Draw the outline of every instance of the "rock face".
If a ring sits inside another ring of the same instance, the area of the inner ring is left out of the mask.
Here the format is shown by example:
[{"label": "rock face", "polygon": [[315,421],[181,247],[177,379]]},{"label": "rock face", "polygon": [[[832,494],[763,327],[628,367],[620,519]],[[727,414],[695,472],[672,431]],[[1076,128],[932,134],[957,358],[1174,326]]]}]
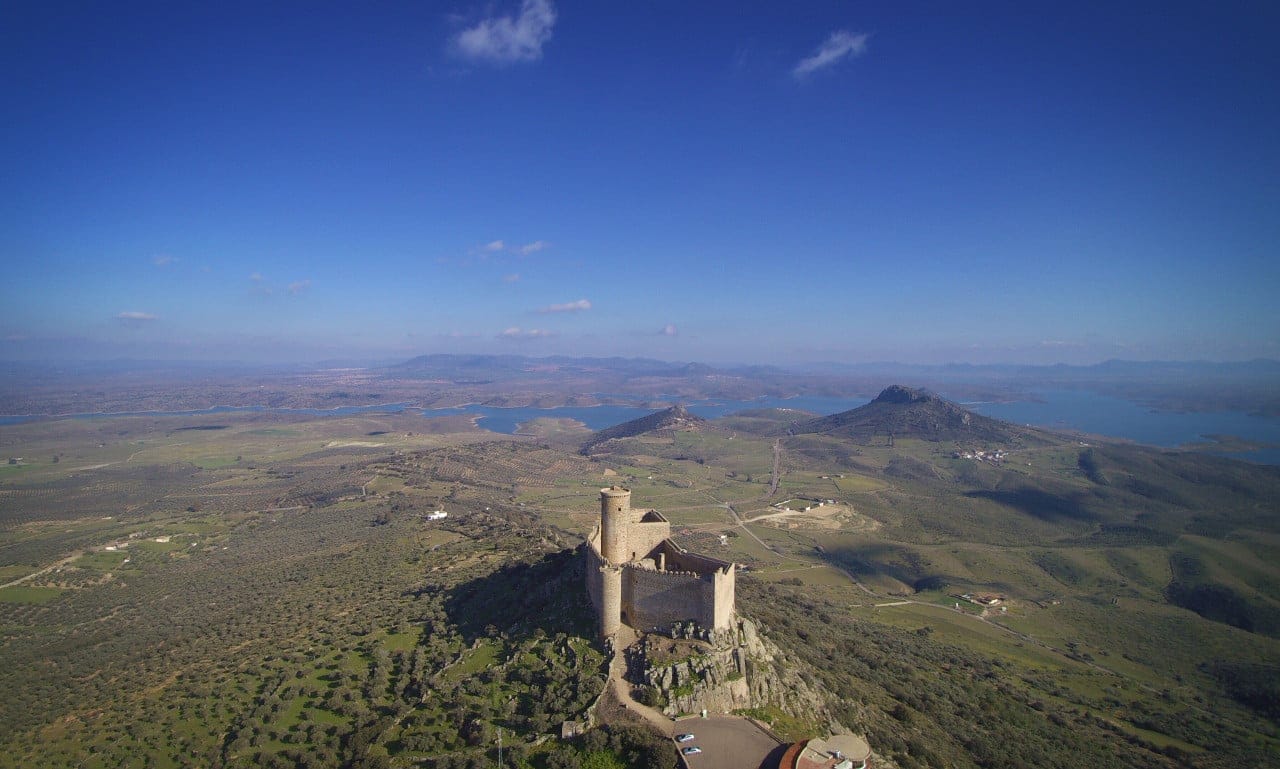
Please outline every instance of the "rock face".
[{"label": "rock face", "polygon": [[1010,443],[1033,436],[1030,431],[1002,421],[972,413],[956,404],[928,391],[894,384],[882,391],[877,398],[862,407],[797,424],[792,429],[792,433],[822,433],[862,439],[877,437],[894,438],[915,438],[933,441],[953,440]]},{"label": "rock face", "polygon": [[628,660],[628,678],[632,684],[651,688],[663,713],[670,716],[708,711],[719,712],[774,706],[791,715],[823,725],[830,724],[832,719],[822,694],[811,687],[798,673],[803,663],[788,657],[770,641],[762,636],[750,620],[740,619],[731,631],[716,633],[698,632],[676,626],[670,634],[674,639],[650,634],[631,650]]},{"label": "rock face", "polygon": [[612,440],[637,436],[648,433],[682,430],[696,428],[706,423],[704,419],[692,414],[682,405],[678,405],[595,433],[591,437],[581,448],[581,454],[589,454],[598,447]]}]

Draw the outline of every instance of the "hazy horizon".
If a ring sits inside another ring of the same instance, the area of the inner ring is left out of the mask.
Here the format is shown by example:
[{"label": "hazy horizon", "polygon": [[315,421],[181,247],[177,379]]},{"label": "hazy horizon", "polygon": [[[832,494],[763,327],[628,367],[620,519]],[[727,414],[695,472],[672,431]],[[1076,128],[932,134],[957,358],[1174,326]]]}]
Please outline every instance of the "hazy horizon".
[{"label": "hazy horizon", "polygon": [[592,361],[648,361],[675,366],[686,365],[705,365],[721,370],[740,368],[775,368],[786,371],[840,374],[900,370],[904,373],[973,368],[980,370],[1043,370],[1047,373],[1056,368],[1079,370],[1104,369],[1112,365],[1158,368],[1183,366],[1234,369],[1251,366],[1280,367],[1280,359],[1262,357],[1234,360],[1185,359],[1133,359],[1113,358],[1086,363],[1049,362],[1045,363],[1002,361],[980,362],[949,360],[934,363],[884,359],[860,361],[812,360],[789,362],[775,362],[764,360],[699,360],[648,356],[602,355],[533,354],[516,351],[492,352],[426,352],[413,355],[370,356],[352,355],[323,358],[178,358],[118,356],[43,358],[0,358],[0,364],[43,366],[66,365],[140,367],[190,366],[199,368],[242,367],[253,370],[275,367],[292,368],[302,367],[367,368],[395,367],[424,357],[441,356],[464,358],[512,357],[535,361],[557,359]]},{"label": "hazy horizon", "polygon": [[3,94],[13,109],[0,130],[0,246],[7,268],[0,290],[0,360],[141,358],[293,363],[335,359],[395,360],[433,353],[643,357],[712,363],[1090,364],[1108,360],[1246,360],[1279,357],[1280,142],[1278,8],[1262,5],[1081,4],[1049,12],[1010,2],[973,10],[941,2],[866,8],[828,2],[763,8],[724,3],[611,6],[541,0],[366,7],[282,3],[259,7],[15,5],[7,15]]}]

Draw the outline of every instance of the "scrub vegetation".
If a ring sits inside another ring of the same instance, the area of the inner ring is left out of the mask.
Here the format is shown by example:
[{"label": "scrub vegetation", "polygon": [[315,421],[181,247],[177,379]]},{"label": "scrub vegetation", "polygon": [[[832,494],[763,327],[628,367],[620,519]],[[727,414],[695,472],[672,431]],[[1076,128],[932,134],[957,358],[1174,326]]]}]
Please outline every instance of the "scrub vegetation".
[{"label": "scrub vegetation", "polygon": [[509,766],[671,766],[670,745],[618,727],[560,742],[561,722],[587,718],[604,682],[606,658],[596,639],[576,548],[595,518],[597,488],[615,482],[631,487],[635,506],[662,509],[680,544],[743,564],[737,605],[779,644],[809,664],[840,718],[900,766],[1265,766],[1277,762],[1280,643],[1280,471],[1187,453],[1056,436],[991,433],[1000,444],[954,436],[797,433],[807,414],[765,409],[742,416],[616,438],[579,453],[583,432],[568,425],[513,438],[406,414],[323,417],[224,414],[203,418],[130,417],[34,422],[6,427],[0,441],[25,464],[0,476],[0,577],[0,766],[489,766],[495,761],[499,732]]}]

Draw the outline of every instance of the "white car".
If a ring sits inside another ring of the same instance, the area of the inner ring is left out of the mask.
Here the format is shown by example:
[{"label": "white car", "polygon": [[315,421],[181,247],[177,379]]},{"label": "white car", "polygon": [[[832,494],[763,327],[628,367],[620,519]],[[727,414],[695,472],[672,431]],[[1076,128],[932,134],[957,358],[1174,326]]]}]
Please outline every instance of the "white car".
[{"label": "white car", "polygon": [[702,751],[700,747],[694,746],[690,746],[682,749],[681,751],[685,756],[701,753]]},{"label": "white car", "polygon": [[695,735],[691,733],[683,733],[685,734],[680,734],[675,737],[677,742],[686,742],[691,741],[695,739]]}]

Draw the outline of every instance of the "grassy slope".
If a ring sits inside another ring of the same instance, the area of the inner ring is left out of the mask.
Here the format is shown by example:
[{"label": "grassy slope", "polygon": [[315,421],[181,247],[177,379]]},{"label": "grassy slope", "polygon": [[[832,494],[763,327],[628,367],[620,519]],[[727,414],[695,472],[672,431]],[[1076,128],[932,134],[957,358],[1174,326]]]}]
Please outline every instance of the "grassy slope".
[{"label": "grassy slope", "polygon": [[[251,763],[276,752],[335,758],[384,752],[402,764],[425,750],[479,756],[485,730],[501,722],[527,739],[556,722],[528,693],[561,681],[553,713],[570,715],[589,691],[596,658],[557,622],[589,636],[589,620],[558,608],[542,621],[486,594],[515,595],[528,575],[502,568],[513,559],[558,574],[540,555],[571,543],[593,523],[597,487],[617,481],[633,488],[635,505],[662,508],[683,544],[751,565],[741,604],[816,665],[876,746],[905,764],[998,765],[1007,757],[991,739],[972,740],[962,725],[981,721],[984,734],[1032,733],[1024,760],[1061,766],[1093,739],[1125,745],[1114,752],[1129,764],[1165,765],[1165,754],[1205,765],[1265,764],[1277,749],[1275,723],[1265,718],[1266,696],[1240,682],[1266,682],[1280,651],[1276,638],[1207,618],[1168,602],[1170,582],[1226,590],[1261,631],[1280,594],[1277,472],[1204,457],[1121,446],[1094,446],[1087,473],[1071,440],[1018,449],[1000,466],[953,458],[954,445],[897,439],[893,447],[822,436],[784,437],[780,492],[768,498],[773,439],[742,430],[773,421],[763,414],[665,438],[632,437],[596,458],[473,432],[431,433],[413,416],[304,420],[236,417],[219,430],[177,431],[189,421],[113,419],[43,423],[5,428],[7,450],[32,462],[0,477],[0,571],[12,580],[75,556],[9,595],[47,602],[4,604],[3,682],[20,696],[0,708],[5,762],[57,765],[90,748],[97,766],[138,754],[171,766],[192,755],[207,763]],[[840,514],[826,521],[768,518],[737,527],[726,504],[744,518],[773,514],[772,502],[803,497],[837,500]],[[975,590],[1007,595],[1007,612],[989,614],[950,595]],[[911,661],[910,684],[842,660]],[[442,505],[454,515],[445,526],[425,524],[417,515]],[[128,562],[100,547],[137,535]],[[488,676],[492,661],[529,660]]]}]

